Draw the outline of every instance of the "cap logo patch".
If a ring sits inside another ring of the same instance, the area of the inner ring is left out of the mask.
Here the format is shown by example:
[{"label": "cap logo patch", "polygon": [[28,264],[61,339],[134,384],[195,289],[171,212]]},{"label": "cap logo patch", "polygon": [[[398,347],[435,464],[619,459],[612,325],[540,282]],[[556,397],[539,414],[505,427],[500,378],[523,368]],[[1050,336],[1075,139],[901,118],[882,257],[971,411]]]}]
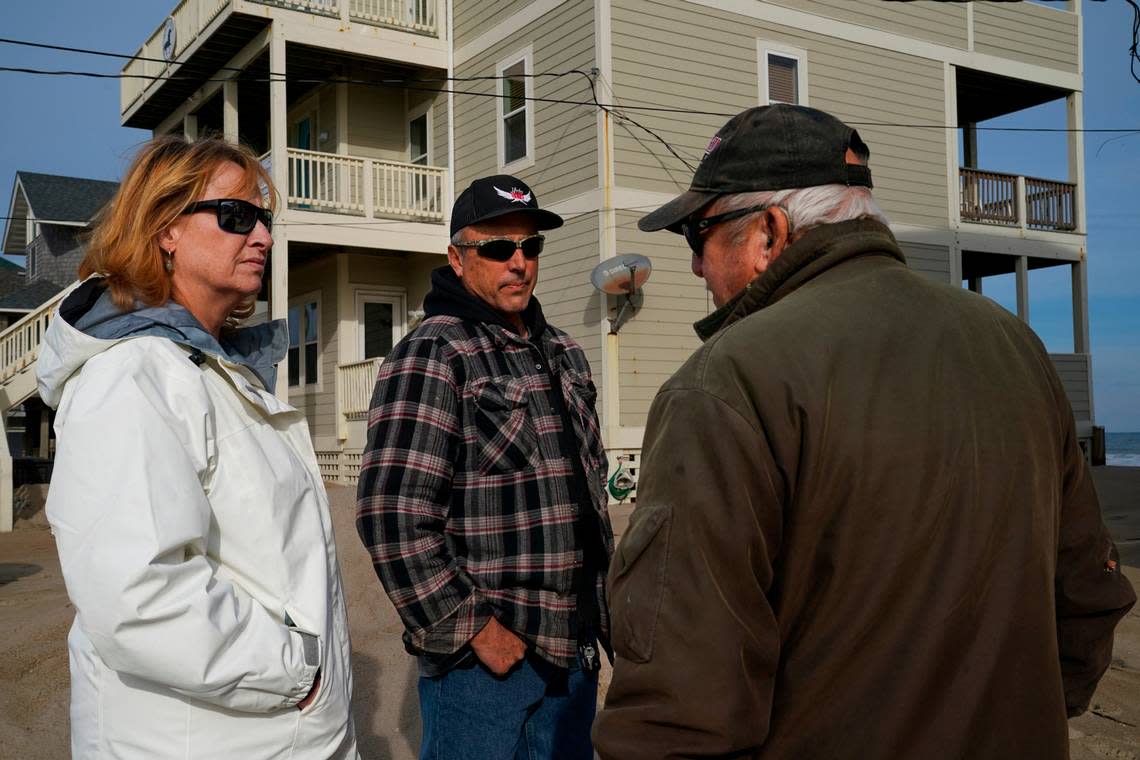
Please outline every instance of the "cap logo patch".
[{"label": "cap logo patch", "polygon": [[702,162],[705,159],[718,148],[722,141],[721,137],[715,134],[708,144],[702,158]]},{"label": "cap logo patch", "polygon": [[512,188],[509,192],[501,189],[496,186],[494,189],[499,196],[510,201],[526,205],[531,201],[532,195],[530,192],[524,193],[517,188]]}]

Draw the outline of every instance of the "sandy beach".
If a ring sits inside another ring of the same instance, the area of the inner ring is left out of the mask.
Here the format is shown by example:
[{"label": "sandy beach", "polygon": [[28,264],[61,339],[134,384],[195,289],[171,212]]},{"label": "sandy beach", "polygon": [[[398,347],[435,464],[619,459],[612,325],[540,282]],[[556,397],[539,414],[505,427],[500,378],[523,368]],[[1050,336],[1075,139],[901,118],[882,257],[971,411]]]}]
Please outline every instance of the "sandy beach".
[{"label": "sandy beach", "polygon": [[[67,598],[53,541],[41,514],[19,523],[15,532],[0,535],[0,684],[0,755],[21,760],[57,760],[68,756],[68,660],[65,641],[74,613]],[[412,760],[416,755],[420,734],[414,663],[400,644],[401,625],[374,576],[369,560],[355,533],[353,522],[353,489],[329,485],[329,490],[348,600],[355,675],[355,718],[362,756],[368,760]],[[1089,712],[1069,723],[1073,760],[1140,759],[1140,610],[1133,610],[1118,628],[1112,667],[1102,681]],[[1094,470],[1105,519],[1121,549],[1126,571],[1134,586],[1140,589],[1140,468],[1106,467]],[[615,532],[623,532],[631,509],[628,505],[614,508]],[[603,687],[609,674],[603,671]]]}]

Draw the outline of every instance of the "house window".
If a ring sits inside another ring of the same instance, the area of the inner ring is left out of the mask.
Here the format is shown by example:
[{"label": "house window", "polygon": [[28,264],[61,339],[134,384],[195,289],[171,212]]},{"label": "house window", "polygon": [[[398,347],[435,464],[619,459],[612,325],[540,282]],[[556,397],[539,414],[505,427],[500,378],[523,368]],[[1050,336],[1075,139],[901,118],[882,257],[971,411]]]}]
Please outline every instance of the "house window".
[{"label": "house window", "polygon": [[760,103],[765,104],[774,104],[779,103],[799,105],[808,105],[807,92],[806,51],[760,42],[759,46],[760,72]]},{"label": "house window", "polygon": [[529,49],[506,60],[498,66],[499,86],[499,117],[497,121],[497,131],[499,146],[499,167],[523,168],[534,163],[534,150],[533,77],[529,76],[532,72],[532,53]]},{"label": "house window", "polygon": [[409,121],[409,163],[421,165],[428,165],[429,161],[428,140],[428,116],[425,112]]},{"label": "house window", "polygon": [[405,299],[402,293],[357,292],[357,317],[359,337],[359,351],[362,359],[384,358],[406,332],[405,309]]},{"label": "house window", "polygon": [[290,343],[288,355],[288,384],[290,388],[319,384],[320,369],[319,365],[320,305],[319,296],[314,294],[296,299],[290,302],[288,313],[288,322],[290,334]]}]

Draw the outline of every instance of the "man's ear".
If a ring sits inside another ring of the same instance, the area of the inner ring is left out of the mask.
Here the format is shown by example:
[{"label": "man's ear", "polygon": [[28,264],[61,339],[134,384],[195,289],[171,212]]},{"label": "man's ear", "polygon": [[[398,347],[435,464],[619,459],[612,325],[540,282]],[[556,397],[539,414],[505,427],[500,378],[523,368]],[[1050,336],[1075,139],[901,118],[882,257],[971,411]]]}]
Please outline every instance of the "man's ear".
[{"label": "man's ear", "polygon": [[449,263],[456,275],[456,276],[461,278],[463,273],[463,265],[462,258],[458,248],[454,245],[449,245],[448,247],[447,254]]},{"label": "man's ear", "polygon": [[749,239],[755,250],[750,252],[756,274],[762,274],[788,245],[788,223],[786,214],[782,208],[770,207],[755,216]]}]

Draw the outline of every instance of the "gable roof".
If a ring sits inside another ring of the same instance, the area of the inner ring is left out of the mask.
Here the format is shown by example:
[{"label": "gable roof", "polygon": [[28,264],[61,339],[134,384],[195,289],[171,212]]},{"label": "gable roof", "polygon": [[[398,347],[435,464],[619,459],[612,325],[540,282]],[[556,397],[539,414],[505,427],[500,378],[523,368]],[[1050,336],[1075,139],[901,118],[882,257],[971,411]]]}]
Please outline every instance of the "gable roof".
[{"label": "gable roof", "polygon": [[10,310],[24,311],[35,309],[41,305],[63,289],[63,287],[47,280],[41,279],[34,282],[27,284],[0,297],[0,312]]},{"label": "gable roof", "polygon": [[38,221],[48,221],[88,223],[113,196],[118,187],[118,182],[18,171],[16,176],[34,216]]},{"label": "gable roof", "polygon": [[42,223],[56,222],[69,225],[86,226],[106,203],[110,201],[118,187],[118,182],[18,171],[16,175],[4,231],[2,249],[4,253],[21,254],[29,243],[24,220],[29,216]]}]

